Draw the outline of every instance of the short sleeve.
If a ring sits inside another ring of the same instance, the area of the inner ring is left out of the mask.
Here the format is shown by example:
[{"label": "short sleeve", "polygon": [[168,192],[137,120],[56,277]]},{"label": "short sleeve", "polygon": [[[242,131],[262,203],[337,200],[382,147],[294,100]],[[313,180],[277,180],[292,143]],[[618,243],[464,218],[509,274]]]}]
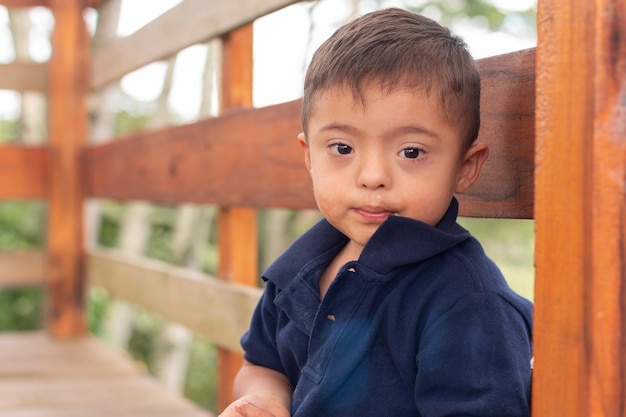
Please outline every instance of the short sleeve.
[{"label": "short sleeve", "polygon": [[269,281],[256,307],[251,320],[250,329],[241,337],[241,345],[244,351],[244,357],[247,361],[256,365],[263,366],[280,372],[284,372],[278,352],[276,342],[276,335],[277,317],[276,308],[273,303],[276,287]]},{"label": "short sleeve", "polygon": [[467,295],[456,302],[453,307],[436,320],[422,333],[417,358],[418,369],[415,386],[415,403],[422,417],[447,416],[502,417],[529,417],[532,344],[531,339],[531,324],[526,316],[499,294],[486,292]]}]

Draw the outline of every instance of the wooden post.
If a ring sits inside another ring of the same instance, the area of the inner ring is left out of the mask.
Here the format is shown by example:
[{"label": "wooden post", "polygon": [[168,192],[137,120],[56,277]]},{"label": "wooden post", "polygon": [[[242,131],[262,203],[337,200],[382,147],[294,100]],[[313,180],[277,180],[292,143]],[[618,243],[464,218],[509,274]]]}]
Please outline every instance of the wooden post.
[{"label": "wooden post", "polygon": [[573,417],[625,417],[626,413],[626,27],[626,3],[616,0],[540,0],[538,14],[536,129],[536,186],[535,199],[536,237],[536,291],[534,344],[535,364],[533,379],[533,417],[550,417],[558,415]]},{"label": "wooden post", "polygon": [[81,0],[49,0],[49,6],[55,18],[55,26],[52,37],[52,54],[49,65],[49,132],[50,154],[48,184],[49,188],[48,223],[48,271],[47,284],[48,288],[47,325],[49,333],[55,337],[69,337],[83,334],[86,330],[84,311],[84,291],[85,281],[84,272],[82,224],[83,220],[80,163],[80,150],[87,135],[87,113],[85,100],[87,82],[88,36],[83,19],[83,5]]},{"label": "wooden post", "polygon": [[[258,281],[258,239],[257,214],[254,209],[242,208],[222,208],[219,213],[218,227],[219,263],[218,275],[231,282],[252,286],[256,286]],[[252,23],[223,36],[221,96],[221,111],[252,106],[252,44],[253,36]],[[217,402],[218,410],[223,410],[233,399],[232,387],[235,376],[241,366],[243,359],[240,354],[221,349],[219,353],[218,366],[218,395]]]}]

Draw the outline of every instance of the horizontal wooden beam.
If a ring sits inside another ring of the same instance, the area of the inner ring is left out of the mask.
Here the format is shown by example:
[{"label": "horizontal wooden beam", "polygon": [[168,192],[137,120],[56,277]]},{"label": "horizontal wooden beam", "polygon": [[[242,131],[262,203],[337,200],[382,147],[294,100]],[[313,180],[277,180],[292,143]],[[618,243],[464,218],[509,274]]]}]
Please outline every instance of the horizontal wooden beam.
[{"label": "horizontal wooden beam", "polygon": [[[140,199],[169,204],[189,202],[235,206],[302,208],[316,208],[309,176],[304,166],[303,156],[295,137],[301,129],[299,100],[264,108],[244,110],[191,124],[137,135],[85,150],[86,191],[89,196],[125,200]],[[461,213],[468,216],[530,218],[533,214],[534,130],[534,50],[527,50],[479,61],[483,79],[482,111],[483,122],[479,140],[490,144],[491,155],[478,182],[461,199]]]},{"label": "horizontal wooden beam", "polygon": [[84,0],[84,3],[85,7],[89,7],[96,8],[100,7],[100,6],[110,0]]},{"label": "horizontal wooden beam", "polygon": [[48,86],[47,77],[47,63],[21,63],[0,64],[0,89],[16,90],[21,91],[46,91]]},{"label": "horizontal wooden beam", "polygon": [[133,257],[99,249],[89,251],[87,255],[87,273],[89,284],[107,289],[113,296],[123,298],[163,317],[181,324],[198,334],[226,349],[242,352],[239,341],[242,334],[248,329],[251,316],[261,294],[261,289],[226,283],[213,277],[194,271],[143,258]]},{"label": "horizontal wooden beam", "polygon": [[27,199],[40,198],[44,197],[47,189],[47,184],[46,175],[48,163],[48,148],[42,147],[29,147],[8,145],[4,145],[0,147],[0,199]]},{"label": "horizontal wooden beam", "polygon": [[167,204],[189,202],[227,206],[278,207],[309,208],[315,207],[308,174],[304,166],[302,154],[296,140],[300,127],[299,116],[300,102],[292,102],[260,109],[239,111],[221,117],[209,119],[196,123],[138,135],[87,149],[85,157],[86,177],[86,192],[88,196],[118,199],[142,199]]},{"label": "horizontal wooden beam", "polygon": [[33,250],[31,251],[0,251],[0,288],[9,288],[38,286],[43,285],[46,272],[46,255],[44,251]]},{"label": "horizontal wooden beam", "polygon": [[48,0],[0,0],[0,6],[3,6],[12,8],[33,7],[42,6],[47,7],[49,2]]},{"label": "horizontal wooden beam", "polygon": [[265,15],[297,2],[299,0],[228,0],[184,0],[184,1],[127,37],[116,39],[102,45],[94,45],[92,67],[91,84],[93,88],[97,88],[145,65],[168,57],[189,46],[207,41],[220,36]]}]

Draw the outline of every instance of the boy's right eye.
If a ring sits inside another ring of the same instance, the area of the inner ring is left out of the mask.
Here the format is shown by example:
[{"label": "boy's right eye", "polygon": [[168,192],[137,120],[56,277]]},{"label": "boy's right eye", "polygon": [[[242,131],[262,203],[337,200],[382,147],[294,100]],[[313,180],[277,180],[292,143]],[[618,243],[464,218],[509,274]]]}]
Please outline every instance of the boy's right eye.
[{"label": "boy's right eye", "polygon": [[339,143],[334,144],[330,145],[330,148],[332,152],[340,155],[344,155],[352,153],[353,149],[348,145]]}]

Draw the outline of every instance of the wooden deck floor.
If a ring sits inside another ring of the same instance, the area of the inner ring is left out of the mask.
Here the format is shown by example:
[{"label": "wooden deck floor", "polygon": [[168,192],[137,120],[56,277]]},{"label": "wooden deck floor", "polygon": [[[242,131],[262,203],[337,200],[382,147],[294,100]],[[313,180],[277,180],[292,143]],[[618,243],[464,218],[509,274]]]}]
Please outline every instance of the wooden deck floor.
[{"label": "wooden deck floor", "polygon": [[111,350],[98,341],[91,338],[68,341],[52,341],[43,333],[0,333],[0,416],[7,417],[207,417],[211,415],[185,400],[165,390],[130,360]]}]

